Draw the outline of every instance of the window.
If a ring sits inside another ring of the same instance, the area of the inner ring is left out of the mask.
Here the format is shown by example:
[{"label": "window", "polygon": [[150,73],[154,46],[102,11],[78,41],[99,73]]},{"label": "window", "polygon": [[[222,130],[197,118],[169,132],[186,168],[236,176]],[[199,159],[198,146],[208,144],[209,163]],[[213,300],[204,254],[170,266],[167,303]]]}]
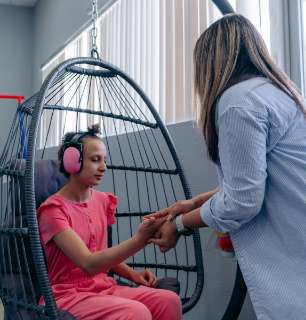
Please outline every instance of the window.
[{"label": "window", "polygon": [[[136,81],[148,96],[166,124],[192,120],[193,67],[192,54],[196,40],[209,24],[221,15],[211,1],[205,0],[118,0],[98,18],[98,48],[102,59],[115,65],[124,71]],[[230,0],[233,8],[249,17],[263,34],[268,46],[270,45],[269,0]],[[90,27],[88,27],[47,65],[42,68],[43,79],[59,62],[72,57],[90,55]],[[63,132],[59,118],[57,125],[52,125],[46,147],[59,144]],[[47,134],[49,120],[45,116],[41,130],[41,137],[40,141],[44,142]],[[75,119],[71,117],[65,127],[65,131],[72,131],[75,127]],[[80,128],[86,127],[86,123],[80,124]]]},{"label": "window", "polygon": [[299,65],[296,67],[300,70],[303,70],[302,73],[300,71],[301,79],[301,83],[300,85],[305,98],[306,94],[306,80],[305,76],[306,68],[306,0],[301,0],[300,7],[299,6],[301,20],[299,24],[298,28],[300,27],[302,29],[301,34],[301,45],[298,47],[297,45],[297,49],[300,49],[300,58],[298,61]]}]

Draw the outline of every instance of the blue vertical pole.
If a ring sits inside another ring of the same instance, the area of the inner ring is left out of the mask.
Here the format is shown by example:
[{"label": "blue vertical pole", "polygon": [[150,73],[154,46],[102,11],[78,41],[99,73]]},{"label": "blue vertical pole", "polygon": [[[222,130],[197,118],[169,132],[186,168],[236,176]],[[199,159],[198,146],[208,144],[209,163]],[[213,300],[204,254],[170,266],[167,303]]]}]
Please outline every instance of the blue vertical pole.
[{"label": "blue vertical pole", "polygon": [[19,122],[20,141],[21,149],[21,157],[22,159],[26,159],[27,157],[27,152],[26,135],[26,129],[24,123],[24,119],[25,115],[23,111],[22,113],[21,106],[21,105],[18,101]]}]

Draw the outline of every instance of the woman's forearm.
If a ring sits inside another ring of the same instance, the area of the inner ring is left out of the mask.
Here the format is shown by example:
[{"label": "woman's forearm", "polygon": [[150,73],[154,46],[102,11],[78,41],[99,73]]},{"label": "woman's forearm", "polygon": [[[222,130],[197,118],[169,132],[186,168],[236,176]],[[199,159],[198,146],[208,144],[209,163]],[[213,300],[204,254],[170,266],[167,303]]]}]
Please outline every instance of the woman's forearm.
[{"label": "woman's forearm", "polygon": [[194,209],[201,207],[203,204],[204,203],[216,193],[219,191],[219,187],[216,187],[216,188],[212,190],[198,195],[192,198],[192,199],[194,203]]},{"label": "woman's forearm", "polygon": [[183,215],[182,218],[183,225],[188,228],[193,229],[204,227],[207,227],[207,224],[204,223],[201,217],[200,212],[200,208],[198,208],[194,210],[189,212],[189,213]]}]

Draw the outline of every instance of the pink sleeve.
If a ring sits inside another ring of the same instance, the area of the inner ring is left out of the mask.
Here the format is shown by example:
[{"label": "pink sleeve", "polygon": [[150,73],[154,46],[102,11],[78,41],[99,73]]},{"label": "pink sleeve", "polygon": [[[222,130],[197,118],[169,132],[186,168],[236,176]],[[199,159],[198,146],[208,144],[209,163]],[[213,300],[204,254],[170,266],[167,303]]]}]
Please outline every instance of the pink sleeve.
[{"label": "pink sleeve", "polygon": [[107,224],[110,225],[114,224],[116,221],[115,214],[117,206],[118,200],[116,196],[115,196],[111,193],[106,193],[106,197],[107,201],[106,205],[107,219]]},{"label": "pink sleeve", "polygon": [[68,218],[64,212],[62,207],[52,203],[44,205],[38,209],[38,219],[40,235],[42,241],[45,246],[55,235],[56,235],[60,232],[65,230],[71,228],[69,223]]}]

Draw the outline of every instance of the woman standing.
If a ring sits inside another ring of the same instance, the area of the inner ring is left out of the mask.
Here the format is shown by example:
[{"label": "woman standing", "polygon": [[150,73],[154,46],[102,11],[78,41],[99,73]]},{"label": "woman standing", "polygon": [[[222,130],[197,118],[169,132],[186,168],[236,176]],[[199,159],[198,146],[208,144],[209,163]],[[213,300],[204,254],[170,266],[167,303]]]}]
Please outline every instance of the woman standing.
[{"label": "woman standing", "polygon": [[306,311],[306,231],[306,128],[305,111],[302,98],[295,86],[272,60],[260,35],[252,24],[241,15],[233,14],[225,16],[210,26],[198,39],[194,51],[195,94],[197,101],[196,116],[206,142],[210,159],[216,164],[219,181],[219,187],[210,192],[199,195],[189,200],[179,202],[157,213],[156,216],[169,215],[169,222],[165,223],[152,240],[164,251],[175,245],[179,235],[178,231],[185,227],[196,228],[209,226],[217,231],[229,233],[243,275],[258,319],[305,319]]}]

